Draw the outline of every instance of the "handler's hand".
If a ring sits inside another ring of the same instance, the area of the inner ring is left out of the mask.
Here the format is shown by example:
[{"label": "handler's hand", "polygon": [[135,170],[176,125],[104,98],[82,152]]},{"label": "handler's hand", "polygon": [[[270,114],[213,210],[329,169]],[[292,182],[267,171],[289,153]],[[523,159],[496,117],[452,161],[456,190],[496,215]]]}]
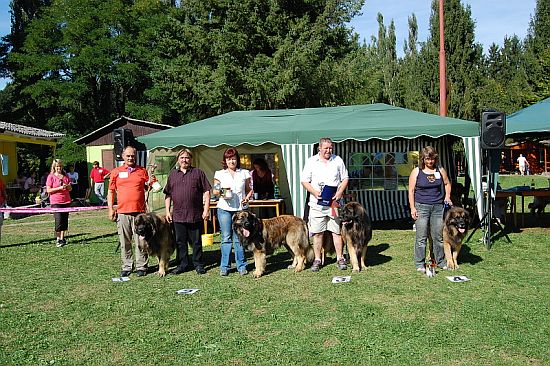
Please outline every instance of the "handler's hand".
[{"label": "handler's hand", "polygon": [[172,216],[170,212],[166,212],[166,220],[168,223],[172,223],[173,219],[172,220]]},{"label": "handler's hand", "polygon": [[412,209],[411,207],[411,217],[414,219],[412,220],[417,220],[418,216],[417,210],[414,206]]},{"label": "handler's hand", "polygon": [[208,211],[204,211],[202,214],[202,219],[206,221],[209,220],[210,216],[210,210],[206,210]]},{"label": "handler's hand", "polygon": [[109,208],[109,219],[114,222],[117,220],[117,214],[116,210],[115,210],[111,208]]}]

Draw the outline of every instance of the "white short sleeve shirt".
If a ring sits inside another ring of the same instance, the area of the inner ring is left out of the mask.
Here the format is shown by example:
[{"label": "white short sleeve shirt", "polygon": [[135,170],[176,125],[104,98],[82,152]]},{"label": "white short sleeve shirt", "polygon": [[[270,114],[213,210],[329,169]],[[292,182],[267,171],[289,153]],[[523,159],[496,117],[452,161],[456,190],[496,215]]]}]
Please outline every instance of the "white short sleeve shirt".
[{"label": "white short sleeve shirt", "polygon": [[232,193],[232,197],[228,199],[221,197],[218,202],[217,207],[227,211],[237,211],[242,209],[241,201],[242,201],[246,193],[245,186],[246,180],[251,178],[250,171],[243,169],[237,169],[234,176],[231,175],[227,169],[215,171],[214,179],[220,181],[221,188],[231,188]]},{"label": "white short sleeve shirt", "polygon": [[[304,166],[301,175],[301,182],[309,182],[314,188],[319,189],[324,185],[337,187],[345,180],[349,178],[347,169],[342,159],[338,156],[333,154],[329,160],[325,162],[320,159],[318,154],[309,158]],[[310,194],[309,206],[321,208],[317,203],[317,198],[311,195]]]}]

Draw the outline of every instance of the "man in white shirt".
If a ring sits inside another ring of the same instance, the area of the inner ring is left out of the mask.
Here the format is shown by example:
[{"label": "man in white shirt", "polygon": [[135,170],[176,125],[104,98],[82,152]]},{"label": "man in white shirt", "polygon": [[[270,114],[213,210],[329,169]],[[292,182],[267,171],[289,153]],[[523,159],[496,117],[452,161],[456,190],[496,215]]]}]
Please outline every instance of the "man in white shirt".
[{"label": "man in white shirt", "polygon": [[524,175],[528,172],[529,164],[527,160],[521,153],[517,160],[519,167],[520,174],[523,176]]},{"label": "man in white shirt", "polygon": [[[310,208],[309,219],[309,229],[313,235],[313,244],[315,255],[315,259],[312,265],[311,270],[315,272],[319,271],[321,263],[321,251],[323,244],[323,235],[325,231],[331,231],[337,257],[337,265],[339,269],[343,270],[347,269],[346,261],[343,255],[343,247],[339,224],[336,220],[338,215],[335,203],[341,199],[349,181],[348,172],[343,161],[340,157],[333,154],[333,141],[329,138],[321,138],[319,142],[319,153],[309,158],[304,167],[301,176],[301,181],[302,185],[310,194],[310,198],[308,204]],[[324,197],[322,193],[323,189],[335,191],[332,197]]]}]

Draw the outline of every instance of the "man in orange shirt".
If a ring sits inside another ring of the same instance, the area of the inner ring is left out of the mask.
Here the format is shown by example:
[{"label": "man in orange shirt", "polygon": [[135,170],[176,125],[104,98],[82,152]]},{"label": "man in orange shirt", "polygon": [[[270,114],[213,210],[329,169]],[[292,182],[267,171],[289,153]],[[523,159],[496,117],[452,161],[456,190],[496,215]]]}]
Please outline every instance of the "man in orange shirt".
[{"label": "man in orange shirt", "polygon": [[[137,237],[134,233],[134,222],[137,215],[146,211],[145,198],[145,188],[149,181],[149,178],[146,170],[135,163],[136,155],[136,148],[129,146],[124,149],[122,156],[124,161],[123,165],[112,170],[110,174],[110,180],[107,199],[109,211],[109,217],[111,221],[116,221],[121,248],[122,268],[120,276],[125,277],[129,276],[132,270],[133,263],[132,254],[132,239],[135,238],[134,245],[136,274],[138,277],[145,276],[147,272],[148,253],[139,247]],[[115,195],[117,199],[117,211],[114,210]]]}]

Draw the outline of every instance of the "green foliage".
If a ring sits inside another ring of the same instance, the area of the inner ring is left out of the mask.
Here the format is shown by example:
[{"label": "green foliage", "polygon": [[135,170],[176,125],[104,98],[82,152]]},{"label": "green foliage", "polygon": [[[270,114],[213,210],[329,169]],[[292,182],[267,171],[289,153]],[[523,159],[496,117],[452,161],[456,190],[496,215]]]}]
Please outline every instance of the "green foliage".
[{"label": "green foliage", "polygon": [[58,148],[56,149],[55,158],[63,160],[65,166],[73,165],[75,163],[83,161],[86,161],[86,149],[84,145],[75,144],[74,141],[76,137],[67,135],[60,139],[58,143]]}]

